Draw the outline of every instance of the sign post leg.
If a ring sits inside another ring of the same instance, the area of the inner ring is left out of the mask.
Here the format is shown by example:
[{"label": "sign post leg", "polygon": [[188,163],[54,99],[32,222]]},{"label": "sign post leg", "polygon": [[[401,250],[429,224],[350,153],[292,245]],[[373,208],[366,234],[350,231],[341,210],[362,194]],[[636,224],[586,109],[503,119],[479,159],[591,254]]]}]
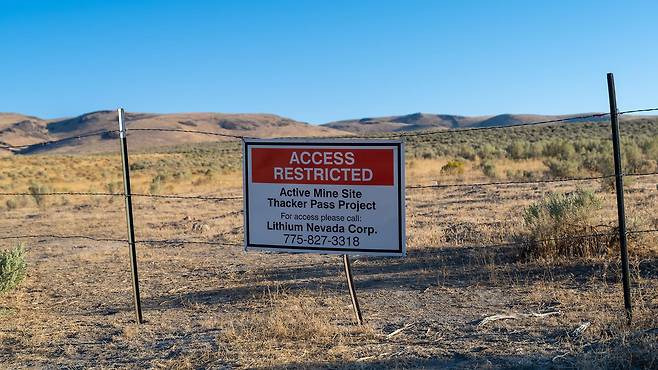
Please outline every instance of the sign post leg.
[{"label": "sign post leg", "polygon": [[350,263],[348,255],[343,255],[343,259],[345,272],[349,290],[355,315],[356,320],[359,326],[363,324],[363,320],[356,293],[353,280]]}]

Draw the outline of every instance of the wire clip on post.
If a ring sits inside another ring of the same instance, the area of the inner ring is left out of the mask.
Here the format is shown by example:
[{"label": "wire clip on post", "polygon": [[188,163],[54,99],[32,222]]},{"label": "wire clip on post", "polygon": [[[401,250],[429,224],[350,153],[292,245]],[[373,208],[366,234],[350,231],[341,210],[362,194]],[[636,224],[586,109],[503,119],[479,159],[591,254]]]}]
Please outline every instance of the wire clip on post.
[{"label": "wire clip on post", "polygon": [[141,305],[137,264],[133,218],[130,180],[128,155],[126,135],[126,127],[123,108],[118,108],[119,137],[121,149],[125,202],[128,240],[130,255],[134,302],[136,313],[136,320],[138,324],[143,323],[143,319]]}]

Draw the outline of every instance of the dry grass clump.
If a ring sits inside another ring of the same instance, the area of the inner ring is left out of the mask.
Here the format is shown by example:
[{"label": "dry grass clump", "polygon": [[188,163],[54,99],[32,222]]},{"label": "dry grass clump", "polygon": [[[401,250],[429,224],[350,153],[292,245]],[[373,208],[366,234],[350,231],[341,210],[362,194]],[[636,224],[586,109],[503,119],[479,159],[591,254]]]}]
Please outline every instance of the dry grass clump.
[{"label": "dry grass clump", "polygon": [[639,305],[636,298],[632,325],[628,325],[625,319],[620,318],[600,327],[600,333],[596,333],[594,341],[584,341],[582,352],[576,359],[573,367],[583,369],[654,369],[658,367],[658,320],[655,314],[655,308]]},{"label": "dry grass clump", "polygon": [[25,252],[22,245],[19,245],[12,249],[7,251],[0,251],[0,293],[3,293],[16,287],[24,279],[26,272]]},{"label": "dry grass clump", "polygon": [[264,363],[291,363],[320,357],[316,351],[322,352],[322,357],[326,357],[328,353],[336,359],[347,360],[347,356],[353,356],[349,351],[340,351],[348,344],[357,340],[372,339],[376,334],[370,326],[357,326],[352,323],[352,315],[346,302],[337,302],[332,299],[305,294],[297,295],[277,292],[269,295],[269,304],[264,310],[247,312],[236,316],[235,319],[223,325],[219,341],[225,343],[219,347],[227,347],[228,352],[236,354],[240,363],[240,358],[259,358]]},{"label": "dry grass clump", "polygon": [[522,255],[526,258],[534,258],[553,259],[561,257],[590,257],[606,255],[611,252],[615,241],[615,235],[609,227],[600,224],[596,217],[596,212],[602,208],[602,200],[591,191],[579,189],[569,193],[552,193],[541,200],[530,205],[524,211],[524,219],[525,233],[516,237],[525,245]]}]

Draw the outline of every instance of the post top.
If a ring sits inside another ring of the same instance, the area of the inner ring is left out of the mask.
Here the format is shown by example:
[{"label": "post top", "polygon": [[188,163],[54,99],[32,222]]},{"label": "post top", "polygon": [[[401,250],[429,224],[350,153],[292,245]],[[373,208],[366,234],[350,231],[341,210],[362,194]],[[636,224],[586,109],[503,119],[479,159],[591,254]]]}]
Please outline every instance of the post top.
[{"label": "post top", "polygon": [[119,131],[120,137],[125,137],[126,127],[124,117],[124,110],[123,108],[119,108],[117,109],[118,117]]}]

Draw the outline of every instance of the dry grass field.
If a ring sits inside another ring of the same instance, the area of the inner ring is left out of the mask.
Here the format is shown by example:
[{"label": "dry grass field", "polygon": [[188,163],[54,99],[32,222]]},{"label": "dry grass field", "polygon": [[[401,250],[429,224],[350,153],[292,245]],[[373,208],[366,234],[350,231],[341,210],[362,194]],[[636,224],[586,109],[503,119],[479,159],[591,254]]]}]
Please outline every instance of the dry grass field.
[{"label": "dry grass field", "polygon": [[[553,192],[570,193],[578,187],[592,190],[602,203],[590,217],[604,230],[615,230],[615,195],[597,181],[512,185],[411,189],[407,190],[407,258],[354,258],[352,270],[366,325],[356,326],[339,256],[244,253],[242,247],[242,201],[135,197],[136,239],[168,239],[173,243],[138,243],[138,258],[145,324],[135,325],[127,243],[43,238],[0,241],[5,250],[22,241],[27,251],[28,276],[18,288],[0,296],[0,362],[2,368],[265,368],[657,368],[658,364],[658,235],[654,234],[633,235],[630,240],[634,320],[627,326],[623,305],[618,247],[612,247],[606,254],[581,257],[525,258],[523,248],[513,244],[525,235],[524,208]],[[220,145],[131,155],[134,193],[230,196],[242,195],[238,145],[226,143]],[[123,198],[100,196],[49,197],[17,196],[0,198],[0,236],[37,234],[86,235],[102,238],[126,239]],[[119,156],[100,154],[81,156],[44,155],[0,157],[0,192],[45,191],[122,192]],[[460,165],[447,165],[454,157],[418,152],[407,159],[407,185],[512,180],[520,173],[545,173],[551,164],[539,158],[492,158],[490,163],[499,173],[485,175],[479,160],[460,160]],[[649,176],[634,179],[626,189],[627,213],[631,229],[658,228],[658,178]],[[182,240],[211,241],[213,245],[186,243]]]}]

